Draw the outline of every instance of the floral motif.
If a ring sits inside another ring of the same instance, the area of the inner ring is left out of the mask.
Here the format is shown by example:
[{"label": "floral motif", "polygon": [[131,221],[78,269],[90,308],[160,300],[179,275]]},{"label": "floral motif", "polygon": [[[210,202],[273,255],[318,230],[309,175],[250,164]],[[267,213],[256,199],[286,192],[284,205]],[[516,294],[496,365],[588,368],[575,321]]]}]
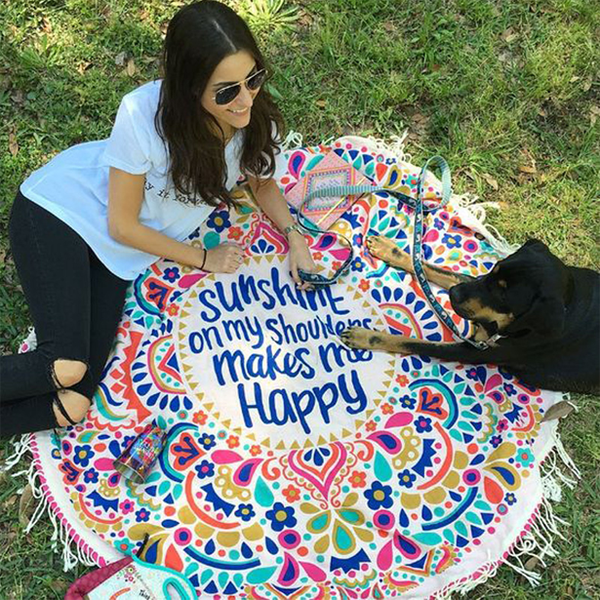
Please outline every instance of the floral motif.
[{"label": "floral motif", "polygon": [[362,493],[368,501],[368,507],[373,510],[376,510],[382,508],[389,508],[393,505],[393,500],[391,496],[392,492],[391,486],[382,484],[378,481],[374,481],[369,489]]},{"label": "floral motif", "polygon": [[406,488],[411,488],[413,485],[413,483],[416,479],[416,475],[408,470],[409,469],[404,469],[402,472],[398,473],[398,477],[399,485]]},{"label": "floral motif", "polygon": [[149,521],[150,517],[150,513],[147,509],[143,508],[135,512],[136,523],[137,522],[145,522]]},{"label": "floral motif", "polygon": [[91,459],[95,456],[95,453],[88,444],[81,446],[74,446],[73,460],[75,464],[79,465],[84,468],[88,466]]},{"label": "floral motif", "polygon": [[170,267],[172,268],[168,268],[163,271],[163,278],[169,282],[173,282],[180,278],[181,274],[180,276],[179,269],[176,267]]},{"label": "floral motif", "polygon": [[204,460],[199,464],[195,468],[197,475],[200,479],[211,477],[214,475],[214,464],[208,460]]},{"label": "floral motif", "polygon": [[421,416],[415,421],[415,426],[418,433],[428,432],[432,431],[431,419],[427,417]]},{"label": "floral motif", "polygon": [[288,502],[297,502],[300,498],[300,490],[295,486],[291,484],[281,491]]},{"label": "floral motif", "polygon": [[276,502],[273,506],[272,510],[267,511],[265,517],[270,520],[272,529],[277,532],[281,531],[285,528],[290,528],[296,526],[297,520],[294,515],[295,511],[293,507],[286,507],[280,502]]},{"label": "floral motif", "polygon": [[215,446],[216,445],[215,436],[216,435],[208,434],[205,433],[200,436],[199,442],[203,447],[205,450],[209,450]]},{"label": "floral motif", "polygon": [[350,483],[353,488],[364,488],[366,484],[366,473],[359,471],[353,471],[349,479]]},{"label": "floral motif", "polygon": [[229,212],[226,210],[215,210],[211,214],[206,223],[206,226],[211,229],[214,229],[216,233],[220,233],[231,225],[231,222],[229,216]]},{"label": "floral motif", "polygon": [[250,521],[256,514],[252,505],[250,504],[240,504],[237,508],[234,514],[245,522]]},{"label": "floral motif", "polygon": [[534,462],[534,458],[533,454],[529,448],[525,448],[521,447],[517,451],[516,459],[519,464],[524,467],[528,467]]}]

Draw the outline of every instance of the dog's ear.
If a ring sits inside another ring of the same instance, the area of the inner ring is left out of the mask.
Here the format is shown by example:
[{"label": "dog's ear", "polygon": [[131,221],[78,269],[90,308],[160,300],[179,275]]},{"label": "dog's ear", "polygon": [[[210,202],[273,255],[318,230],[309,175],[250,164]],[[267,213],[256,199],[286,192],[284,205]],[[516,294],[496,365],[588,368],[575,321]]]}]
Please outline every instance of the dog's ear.
[{"label": "dog's ear", "polygon": [[534,238],[531,238],[527,240],[523,246],[525,248],[530,248],[540,250],[548,250],[548,249],[547,245],[543,242]]},{"label": "dog's ear", "polygon": [[529,310],[510,324],[510,330],[515,331],[526,329],[530,329],[541,336],[548,337],[552,337],[563,330],[565,319],[565,308],[563,300],[558,296],[549,296],[545,297],[539,297],[534,300]]}]

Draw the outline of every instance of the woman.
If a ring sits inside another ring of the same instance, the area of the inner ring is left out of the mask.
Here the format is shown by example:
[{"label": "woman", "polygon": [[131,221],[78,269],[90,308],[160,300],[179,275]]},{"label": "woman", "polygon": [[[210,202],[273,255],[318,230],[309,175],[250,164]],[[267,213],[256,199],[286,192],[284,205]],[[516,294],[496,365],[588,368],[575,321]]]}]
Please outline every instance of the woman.
[{"label": "woman", "polygon": [[244,21],[229,8],[217,2],[206,0],[182,8],[169,23],[163,51],[164,80],[147,83],[122,98],[110,139],[78,145],[62,153],[30,176],[21,186],[12,209],[9,231],[12,253],[36,330],[38,345],[34,352],[0,357],[0,435],[7,436],[74,424],[84,419],[106,363],[121,315],[128,283],[160,257],[216,273],[234,273],[243,260],[242,248],[226,243],[206,251],[183,243],[219,203],[234,204],[230,191],[241,174],[247,176],[260,207],[289,239],[291,277],[302,287],[297,269],[315,270],[304,238],[295,228],[286,203],[272,178],[282,117],[263,85],[266,77],[265,61]]}]

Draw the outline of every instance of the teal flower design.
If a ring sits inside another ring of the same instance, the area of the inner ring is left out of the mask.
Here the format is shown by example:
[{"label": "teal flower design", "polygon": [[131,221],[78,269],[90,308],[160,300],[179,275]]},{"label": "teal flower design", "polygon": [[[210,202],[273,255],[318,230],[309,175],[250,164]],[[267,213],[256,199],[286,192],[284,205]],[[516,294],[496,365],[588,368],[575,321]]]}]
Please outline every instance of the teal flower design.
[{"label": "teal flower design", "polygon": [[532,463],[534,462],[534,456],[529,448],[519,448],[515,457],[519,464],[524,467],[528,467]]}]

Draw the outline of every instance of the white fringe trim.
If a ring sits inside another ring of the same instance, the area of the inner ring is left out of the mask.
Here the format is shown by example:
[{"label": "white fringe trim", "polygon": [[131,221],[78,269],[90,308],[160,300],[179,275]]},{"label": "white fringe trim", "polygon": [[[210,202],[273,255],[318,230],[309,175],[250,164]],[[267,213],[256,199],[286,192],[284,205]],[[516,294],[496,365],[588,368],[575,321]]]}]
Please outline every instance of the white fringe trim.
[{"label": "white fringe trim", "polygon": [[282,143],[282,147],[283,151],[287,151],[292,149],[301,147],[303,143],[303,137],[301,133],[291,130],[290,131]]},{"label": "white fringe trim", "polygon": [[[31,488],[32,496],[36,504],[33,512],[24,530],[25,534],[29,533],[45,514],[49,518],[53,531],[51,539],[51,547],[54,553],[61,552],[63,561],[63,571],[67,572],[80,564],[91,567],[99,565],[93,556],[93,551],[81,548],[71,537],[69,529],[52,509],[43,489],[40,475],[36,468],[36,462],[32,460],[27,469],[13,473],[13,478],[26,476],[27,482]],[[12,442],[15,451],[0,468],[4,471],[9,471],[18,463],[31,448],[31,434],[26,434]],[[17,493],[22,494],[25,488],[21,488]]]},{"label": "white fringe trim", "polygon": [[28,334],[21,344],[20,349],[18,353],[31,351],[36,349],[37,345],[37,339],[35,330],[33,326],[28,327]]},{"label": "white fringe trim", "polygon": [[487,216],[486,209],[500,209],[500,205],[495,202],[478,202],[479,198],[473,194],[467,193],[460,195],[453,195],[451,202],[457,214],[465,226],[483,236],[488,243],[500,254],[504,256],[511,254],[517,250],[519,246],[514,244],[510,244],[498,231],[494,226],[486,223]]},{"label": "white fringe trim", "polygon": [[[471,578],[467,581],[458,581],[435,593],[430,597],[435,600],[448,600],[456,593],[464,595],[496,575],[499,568],[503,565],[507,565],[523,577],[534,587],[540,583],[542,576],[533,570],[538,563],[547,568],[546,559],[556,558],[560,552],[552,545],[555,538],[566,539],[560,529],[570,525],[554,513],[551,503],[562,499],[562,484],[572,489],[576,484],[576,479],[580,479],[581,473],[566,452],[556,429],[554,429],[553,436],[554,446],[542,464],[542,501],[527,523],[527,529],[508,551],[508,558],[504,560],[490,561],[475,573],[478,578]],[[565,475],[564,470],[569,470],[575,479]],[[532,558],[536,560],[533,566],[527,564]],[[562,461],[563,465],[558,465],[558,458]]]}]

